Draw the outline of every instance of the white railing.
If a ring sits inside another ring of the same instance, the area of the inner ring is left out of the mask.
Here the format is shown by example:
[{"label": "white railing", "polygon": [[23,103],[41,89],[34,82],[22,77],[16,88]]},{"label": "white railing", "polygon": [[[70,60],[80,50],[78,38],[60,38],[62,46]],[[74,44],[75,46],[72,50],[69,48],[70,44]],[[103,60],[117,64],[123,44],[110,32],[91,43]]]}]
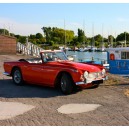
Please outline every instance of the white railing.
[{"label": "white railing", "polygon": [[44,50],[38,46],[33,44],[34,43],[27,42],[25,45],[19,42],[17,44],[17,52],[25,55],[38,56],[40,56],[40,52]]}]

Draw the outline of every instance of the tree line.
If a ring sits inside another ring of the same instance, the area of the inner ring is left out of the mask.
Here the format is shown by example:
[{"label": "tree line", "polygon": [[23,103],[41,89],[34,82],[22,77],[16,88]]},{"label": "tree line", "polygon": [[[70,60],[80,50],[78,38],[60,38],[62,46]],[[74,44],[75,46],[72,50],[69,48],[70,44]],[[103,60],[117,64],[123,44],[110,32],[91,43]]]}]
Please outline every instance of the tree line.
[{"label": "tree line", "polygon": [[26,38],[28,38],[28,41],[40,46],[43,47],[49,46],[57,48],[55,47],[57,47],[65,45],[71,47],[76,46],[81,47],[93,45],[97,47],[101,47],[103,43],[105,47],[111,46],[111,45],[115,47],[119,45],[120,45],[125,42],[126,39],[126,44],[129,45],[129,34],[128,32],[124,32],[116,36],[116,39],[113,35],[109,35],[108,38],[106,38],[99,34],[94,36],[95,37],[87,37],[87,36],[83,30],[78,28],[78,32],[76,36],[74,33],[74,31],[70,30],[65,30],[61,28],[53,27],[42,27],[43,33],[44,34],[39,33],[33,34],[31,34],[28,36],[14,35],[16,34],[11,33],[6,29],[0,29],[0,34],[3,34],[16,37],[18,43],[19,42],[20,42],[24,44],[26,43]]}]

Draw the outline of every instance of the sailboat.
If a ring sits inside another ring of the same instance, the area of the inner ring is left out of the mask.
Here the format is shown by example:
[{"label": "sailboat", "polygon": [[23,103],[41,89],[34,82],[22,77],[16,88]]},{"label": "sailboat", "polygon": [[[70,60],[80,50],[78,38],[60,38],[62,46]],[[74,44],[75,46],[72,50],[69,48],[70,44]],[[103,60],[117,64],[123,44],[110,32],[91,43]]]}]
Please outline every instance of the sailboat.
[{"label": "sailboat", "polygon": [[93,35],[90,48],[87,50],[90,52],[96,51],[97,49],[95,46],[94,31],[94,24],[92,24],[92,35]]},{"label": "sailboat", "polygon": [[96,50],[99,52],[104,52],[105,50],[104,44],[103,33],[103,24],[102,26],[102,36],[101,47]]}]

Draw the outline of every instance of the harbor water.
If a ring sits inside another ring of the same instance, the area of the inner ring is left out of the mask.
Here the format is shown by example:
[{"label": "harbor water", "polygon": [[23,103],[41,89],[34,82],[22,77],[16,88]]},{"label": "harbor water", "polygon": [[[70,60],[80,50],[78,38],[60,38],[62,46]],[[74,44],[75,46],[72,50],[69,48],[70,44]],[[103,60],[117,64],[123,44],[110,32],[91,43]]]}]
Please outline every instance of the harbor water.
[{"label": "harbor water", "polygon": [[68,56],[73,56],[75,61],[80,62],[90,61],[94,61],[100,63],[103,61],[107,62],[107,52],[85,52],[71,51],[67,51],[66,54]]}]

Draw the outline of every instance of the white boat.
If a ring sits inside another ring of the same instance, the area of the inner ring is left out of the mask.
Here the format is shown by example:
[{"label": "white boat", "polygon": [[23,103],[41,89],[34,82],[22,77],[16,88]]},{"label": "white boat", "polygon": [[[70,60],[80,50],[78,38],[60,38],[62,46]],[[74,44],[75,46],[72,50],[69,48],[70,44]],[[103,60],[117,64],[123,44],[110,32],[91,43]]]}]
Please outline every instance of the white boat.
[{"label": "white boat", "polygon": [[129,76],[129,47],[122,47],[118,48],[110,48],[106,49],[107,51],[107,60],[110,66],[109,72],[113,74],[118,74],[124,76]]},{"label": "white boat", "polygon": [[85,52],[89,50],[85,47],[83,48],[79,48],[79,52]]}]

